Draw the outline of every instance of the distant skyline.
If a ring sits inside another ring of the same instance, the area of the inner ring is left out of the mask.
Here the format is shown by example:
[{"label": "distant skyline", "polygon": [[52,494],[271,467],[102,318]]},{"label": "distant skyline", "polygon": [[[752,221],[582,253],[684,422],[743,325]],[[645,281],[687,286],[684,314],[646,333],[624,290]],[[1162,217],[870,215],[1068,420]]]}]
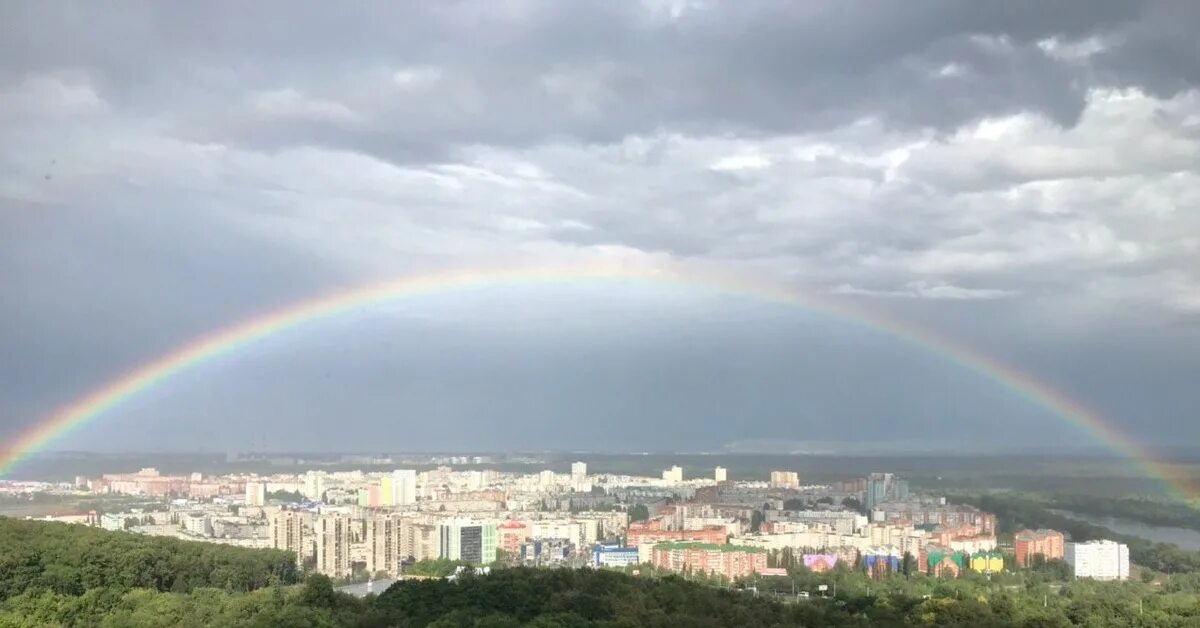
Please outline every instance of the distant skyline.
[{"label": "distant skyline", "polygon": [[[1200,7],[1191,3],[1073,2],[1034,6],[649,2],[636,3],[474,3],[297,10],[282,3],[99,7],[86,3],[0,5],[0,356],[0,414],[0,446],[65,404],[207,333],[297,302],[379,281],[460,268],[701,265],[776,281],[928,330],[1012,367],[1092,409],[1130,440],[1152,448],[1200,446],[1200,57],[1189,25],[1200,22]],[[272,337],[167,380],[51,445],[59,450],[227,450],[360,451],[502,450],[705,451],[738,441],[844,443],[870,450],[1089,450],[1099,445],[1062,419],[933,353],[838,317],[705,289],[616,282],[562,282],[548,285],[480,286],[359,310]]]}]

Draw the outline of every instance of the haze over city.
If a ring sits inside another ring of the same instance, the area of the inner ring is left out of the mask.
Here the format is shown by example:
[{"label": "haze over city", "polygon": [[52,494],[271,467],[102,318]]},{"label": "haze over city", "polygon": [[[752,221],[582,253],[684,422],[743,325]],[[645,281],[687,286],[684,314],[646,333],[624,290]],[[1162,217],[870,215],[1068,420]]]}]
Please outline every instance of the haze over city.
[{"label": "haze over city", "polygon": [[[73,401],[200,337],[264,313],[371,283],[463,269],[564,269],[602,263],[651,274],[658,268],[719,269],[851,306],[948,340],[1081,403],[1133,443],[1187,447],[1200,440],[1195,374],[1200,372],[1200,99],[1193,27],[1200,19],[1192,3],[1054,5],[887,4],[529,3],[399,5],[351,14],[328,7],[265,2],[221,7],[146,4],[108,13],[83,4],[5,3],[0,12],[0,351],[0,438],[10,440]],[[488,282],[357,308],[267,337],[157,383],[49,444],[51,450],[128,451],[715,450],[794,442],[783,450],[1085,450],[1105,447],[1082,428],[940,352],[841,316],[702,285],[567,278],[538,282]]]}]

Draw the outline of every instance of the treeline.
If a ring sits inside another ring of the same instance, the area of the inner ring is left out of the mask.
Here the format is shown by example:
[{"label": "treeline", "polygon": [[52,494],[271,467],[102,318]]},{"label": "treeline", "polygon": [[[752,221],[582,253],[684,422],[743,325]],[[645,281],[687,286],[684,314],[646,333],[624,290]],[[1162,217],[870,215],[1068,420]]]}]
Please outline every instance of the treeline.
[{"label": "treeline", "polygon": [[999,589],[962,581],[951,595],[911,596],[886,591],[872,594],[838,593],[836,597],[783,601],[753,591],[716,589],[676,577],[655,578],[637,577],[606,570],[559,570],[514,568],[452,582],[441,580],[399,582],[377,597],[358,599],[336,591],[327,577],[311,576],[299,587],[272,586],[249,593],[228,594],[212,589],[198,589],[186,594],[135,590],[119,593],[103,589],[75,597],[47,592],[29,592],[0,603],[0,626],[115,626],[133,628],[168,626],[267,626],[350,628],[416,627],[660,627],[693,626],[702,628],[760,626],[883,627],[934,626],[970,628],[1064,628],[1081,625],[1093,628],[1180,628],[1200,623],[1200,606],[1195,595],[1157,594],[1141,583],[1075,583],[1055,592]]},{"label": "treeline", "polygon": [[1156,571],[1171,574],[1200,572],[1200,552],[1189,551],[1172,544],[1155,542],[1133,536],[1120,534],[1107,528],[1054,513],[1043,502],[1031,497],[1011,494],[990,494],[976,497],[956,497],[956,501],[972,504],[997,516],[1001,533],[1011,534],[1023,528],[1049,528],[1062,531],[1075,541],[1085,541],[1099,539],[1115,540],[1126,544],[1129,548],[1131,562]]},{"label": "treeline", "polygon": [[1151,525],[1180,527],[1200,530],[1200,510],[1191,504],[1147,497],[1127,497],[1111,498],[1088,495],[1064,494],[1056,494],[1049,498],[1055,508],[1095,516],[1122,518]]},{"label": "treeline", "polygon": [[300,581],[292,553],[276,550],[258,550],[101,530],[79,525],[0,518],[0,599],[7,599],[28,591],[44,591],[69,596],[81,596],[97,588],[120,594],[133,589],[185,593],[200,588],[213,588],[229,592],[248,592],[273,583],[292,584]]},{"label": "treeline", "polygon": [[[791,578],[754,578],[720,587],[675,576],[630,575],[606,570],[497,569],[487,576],[464,574],[456,580],[401,581],[379,595],[359,599],[336,591],[328,577],[308,576],[299,586],[291,554],[148,537],[61,524],[0,519],[0,626],[250,626],[327,627],[331,628],[565,626],[592,627],[645,626],[829,626],[1066,627],[1123,628],[1200,626],[1200,598],[1195,593],[1198,582],[1185,576],[1161,586],[1145,583],[1052,582],[1052,576],[1034,571],[943,580],[916,574],[872,580],[860,571],[844,568],[820,575],[798,567]],[[795,586],[813,593],[803,600],[792,593]],[[834,585],[819,595],[819,584]]]}]

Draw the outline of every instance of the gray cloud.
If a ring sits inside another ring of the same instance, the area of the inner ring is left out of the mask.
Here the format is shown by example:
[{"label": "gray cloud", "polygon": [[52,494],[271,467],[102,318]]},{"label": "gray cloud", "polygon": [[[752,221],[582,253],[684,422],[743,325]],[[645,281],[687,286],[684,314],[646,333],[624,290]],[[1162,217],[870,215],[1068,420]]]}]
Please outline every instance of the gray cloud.
[{"label": "gray cloud", "polygon": [[[23,357],[0,366],[1,428],[11,432],[81,391],[208,329],[340,287],[445,268],[593,263],[720,268],[778,280],[929,326],[1036,372],[1135,427],[1133,398],[1155,413],[1151,440],[1188,424],[1186,387],[1165,374],[1200,368],[1195,352],[1156,358],[1139,350],[1142,337],[1167,338],[1155,346],[1195,347],[1200,303],[1200,57],[1188,27],[1200,20],[1192,2],[1087,2],[1034,6],[945,2],[909,4],[648,2],[640,3],[400,3],[353,7],[275,3],[150,4],[117,8],[68,3],[0,5],[0,353]],[[427,346],[402,365],[370,341],[377,327],[344,337],[360,354],[313,352],[304,358],[345,365],[364,386],[347,386],[268,351],[256,367],[278,374],[260,386],[213,379],[221,398],[179,392],[195,412],[162,400],[129,410],[127,434],[167,414],[252,418],[275,410],[308,418],[349,409],[378,424],[406,402],[449,421],[505,420],[534,430],[553,425],[577,399],[590,399],[589,422],[616,413],[677,427],[693,413],[715,429],[712,440],[788,436],[789,403],[813,417],[835,417],[849,394],[864,435],[890,415],[932,431],[965,408],[988,405],[995,420],[1038,421],[1038,410],[994,398],[995,390],[953,374],[891,382],[853,362],[870,359],[906,370],[903,345],[862,346],[852,325],[825,329],[849,356],[835,378],[868,377],[880,390],[865,401],[736,332],[744,320],[702,303],[694,318],[726,322],[708,330],[713,365],[662,376],[671,362],[696,360],[685,338],[645,321],[629,324],[667,335],[643,349],[670,357],[652,369],[633,350],[597,356],[598,369],[563,370],[553,350],[509,353],[510,363],[456,379],[453,364],[472,355],[460,346],[437,382],[403,386],[383,404],[364,401],[409,367],[437,361],[437,350]],[[583,308],[535,299],[545,318],[513,325],[564,326],[560,342],[587,353],[564,320],[626,320],[603,306],[628,294],[579,295]],[[508,343],[505,326],[448,308],[399,322],[402,335],[443,316],[480,342]],[[740,342],[759,349],[740,354],[745,377],[729,388],[697,385],[730,378],[720,363]],[[762,433],[736,433],[721,420],[742,408],[761,417]],[[1116,333],[1127,340],[1071,362],[1079,347]],[[1102,382],[1067,375],[1099,360],[1113,364]],[[490,415],[483,408],[519,383],[525,396]],[[501,312],[516,299],[502,294],[461,306]],[[437,414],[447,381],[463,386],[456,408]],[[760,324],[764,337],[795,332],[784,317]],[[1108,393],[1123,375],[1132,389],[1120,399]],[[321,390],[327,406],[287,390]],[[803,378],[810,398],[785,392]],[[524,383],[503,380],[509,370],[529,373]],[[195,436],[216,443],[224,438],[216,428]],[[953,383],[955,403],[937,401]],[[824,438],[833,425],[806,425]],[[657,305],[678,318],[690,310]]]}]

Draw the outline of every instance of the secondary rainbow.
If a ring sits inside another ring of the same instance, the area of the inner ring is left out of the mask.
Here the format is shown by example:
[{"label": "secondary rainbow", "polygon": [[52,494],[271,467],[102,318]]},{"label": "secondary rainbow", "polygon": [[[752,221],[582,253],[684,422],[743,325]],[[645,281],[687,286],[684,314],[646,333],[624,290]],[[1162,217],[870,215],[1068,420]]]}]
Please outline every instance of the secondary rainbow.
[{"label": "secondary rainbow", "polygon": [[24,459],[132,397],[188,369],[294,327],[384,302],[480,286],[534,283],[628,281],[693,286],[798,306],[856,323],[897,338],[937,354],[952,363],[990,379],[1015,394],[1082,429],[1102,445],[1134,462],[1143,472],[1162,482],[1172,495],[1186,500],[1189,491],[1172,478],[1169,468],[1085,406],[1032,377],[979,352],[922,329],[839,300],[796,291],[788,286],[720,271],[674,267],[644,267],[620,265],[595,265],[566,267],[459,270],[417,276],[365,286],[292,305],[222,329],[180,347],[80,397],[41,420],[12,440],[0,455],[0,478],[8,474]]}]

